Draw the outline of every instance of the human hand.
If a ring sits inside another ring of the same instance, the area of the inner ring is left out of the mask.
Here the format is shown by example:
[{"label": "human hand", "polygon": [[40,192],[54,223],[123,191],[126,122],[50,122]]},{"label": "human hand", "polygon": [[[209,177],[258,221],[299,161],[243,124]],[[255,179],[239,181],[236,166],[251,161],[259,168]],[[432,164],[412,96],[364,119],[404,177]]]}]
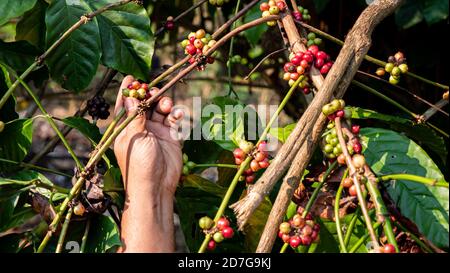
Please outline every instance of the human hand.
[{"label": "human hand", "polygon": [[[155,195],[168,193],[173,195],[176,189],[181,174],[182,164],[182,155],[180,142],[176,137],[178,129],[178,125],[183,116],[183,112],[179,110],[172,111],[173,105],[173,101],[168,97],[162,97],[158,102],[153,111],[144,115],[137,116],[117,137],[114,144],[114,150],[124,181],[126,188],[132,186],[148,188],[150,193]],[[127,87],[131,82],[135,80],[132,76],[126,76],[123,80],[118,94],[115,109],[116,116],[123,106],[126,110],[126,116],[131,115],[137,108],[139,104],[139,100],[129,97],[123,97],[121,93],[122,89]],[[153,95],[158,89],[154,89],[150,91]]]}]

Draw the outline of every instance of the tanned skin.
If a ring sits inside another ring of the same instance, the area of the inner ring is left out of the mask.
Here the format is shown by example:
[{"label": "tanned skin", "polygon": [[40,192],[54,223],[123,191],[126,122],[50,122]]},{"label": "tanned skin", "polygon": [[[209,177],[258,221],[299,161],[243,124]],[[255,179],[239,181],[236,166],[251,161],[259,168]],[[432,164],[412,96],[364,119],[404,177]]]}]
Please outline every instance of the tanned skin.
[{"label": "tanned skin", "polygon": [[[182,166],[182,155],[180,142],[176,137],[179,123],[183,116],[182,111],[172,111],[173,101],[168,97],[162,97],[153,111],[146,115],[141,115],[134,119],[117,137],[114,144],[114,150],[124,181],[126,199],[121,224],[121,238],[123,245],[118,252],[173,252],[175,248],[174,238],[173,205],[175,191],[181,174]],[[119,112],[121,108],[125,107],[127,115],[131,114],[139,104],[139,99],[121,96],[121,90],[135,80],[132,76],[126,76],[123,81],[119,90],[115,107],[115,115]],[[150,92],[155,93],[156,88]]]}]

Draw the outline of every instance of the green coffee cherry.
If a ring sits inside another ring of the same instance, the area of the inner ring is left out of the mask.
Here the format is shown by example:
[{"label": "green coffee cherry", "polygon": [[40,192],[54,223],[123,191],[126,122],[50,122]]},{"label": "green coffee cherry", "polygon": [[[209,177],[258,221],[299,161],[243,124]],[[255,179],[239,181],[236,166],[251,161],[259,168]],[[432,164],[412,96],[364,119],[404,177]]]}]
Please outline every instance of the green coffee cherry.
[{"label": "green coffee cherry", "polygon": [[392,69],[391,74],[393,76],[399,76],[401,73],[402,72],[399,67],[396,66]]},{"label": "green coffee cherry", "polygon": [[190,169],[194,168],[196,165],[197,164],[191,161],[188,161],[186,164],[186,166]]},{"label": "green coffee cherry", "polygon": [[188,161],[188,157],[187,154],[183,153],[182,158],[183,158],[183,162],[185,165]]},{"label": "green coffee cherry", "polygon": [[222,242],[224,239],[224,238],[221,232],[216,232],[215,234],[214,232],[213,239],[214,241],[218,243]]},{"label": "green coffee cherry", "polygon": [[125,88],[123,89],[122,90],[122,95],[126,97],[129,97],[130,89],[126,88]]},{"label": "green coffee cherry", "polygon": [[326,144],[324,147],[325,154],[326,153],[332,153],[334,148],[333,147],[331,144]]},{"label": "green coffee cherry", "polygon": [[320,38],[315,38],[314,40],[314,44],[318,45],[318,46],[322,44],[322,39]]},{"label": "green coffee cherry", "polygon": [[395,85],[398,84],[399,80],[399,78],[392,75],[389,77],[389,81],[390,83]]},{"label": "green coffee cherry", "polygon": [[391,73],[395,65],[392,63],[387,63],[385,66],[385,71],[389,73]]},{"label": "green coffee cherry", "polygon": [[311,32],[309,34],[308,32],[307,39],[310,40],[314,40],[316,37],[315,33]]},{"label": "green coffee cherry", "polygon": [[214,221],[210,218],[207,216],[203,216],[205,217],[200,218],[199,223],[199,225],[202,230],[206,230],[210,229],[214,225]]},{"label": "green coffee cherry", "polygon": [[182,170],[182,174],[185,175],[189,175],[189,168],[187,166],[183,166]]},{"label": "green coffee cherry", "polygon": [[400,69],[402,73],[407,73],[408,71],[408,65],[406,64],[400,64],[398,68]]}]

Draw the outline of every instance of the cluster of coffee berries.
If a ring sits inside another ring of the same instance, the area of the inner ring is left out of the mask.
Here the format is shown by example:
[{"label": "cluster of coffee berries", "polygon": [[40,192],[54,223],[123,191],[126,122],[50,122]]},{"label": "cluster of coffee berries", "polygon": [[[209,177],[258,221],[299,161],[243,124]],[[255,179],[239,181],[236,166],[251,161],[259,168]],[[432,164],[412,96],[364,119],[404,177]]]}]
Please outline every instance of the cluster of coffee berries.
[{"label": "cluster of coffee berries", "polygon": [[174,19],[172,16],[168,16],[164,25],[164,28],[169,31],[173,30],[175,28],[175,24]]},{"label": "cluster of coffee berries", "polygon": [[320,46],[322,43],[322,39],[318,37],[316,37],[316,34],[312,32],[311,32],[307,34],[307,46],[309,47],[313,45],[315,45]]},{"label": "cluster of coffee berries", "polygon": [[187,154],[183,153],[182,157],[183,161],[183,165],[182,172],[183,175],[189,175],[190,171],[194,168],[195,168],[196,164],[192,161],[189,161]]},{"label": "cluster of coffee berries", "polygon": [[110,116],[109,109],[110,105],[108,104],[102,96],[94,96],[93,98],[87,101],[87,107],[88,113],[94,120],[101,119],[106,119]]},{"label": "cluster of coffee berries", "polygon": [[324,154],[328,159],[331,159],[340,158],[342,154],[342,148],[340,144],[336,133],[336,130],[337,129],[333,128],[328,131],[327,131],[325,136],[323,139],[321,147]]},{"label": "cluster of coffee berries", "polygon": [[239,144],[239,148],[234,149],[233,153],[235,160],[235,164],[239,166],[244,162],[248,155],[252,156],[253,159],[251,161],[248,169],[246,169],[241,177],[240,176],[240,181],[244,181],[248,184],[254,183],[255,177],[255,173],[261,169],[266,169],[270,164],[267,151],[267,143],[264,141],[260,142],[256,148],[254,146],[251,142],[243,141]]},{"label": "cluster of coffee berries", "polygon": [[127,88],[122,89],[122,95],[126,97],[137,98],[135,99],[141,100],[145,100],[151,97],[150,91],[147,83],[141,83],[138,81],[133,81],[133,82],[126,87]]},{"label": "cluster of coffee berries", "polygon": [[389,80],[390,83],[394,85],[398,83],[400,79],[400,75],[408,72],[408,66],[406,63],[406,58],[405,58],[403,53],[402,52],[398,52],[393,56],[389,56],[388,61],[384,68],[378,68],[376,72],[376,73],[379,77],[384,76],[387,71],[390,75]]},{"label": "cluster of coffee berries", "polygon": [[305,217],[306,218],[302,217],[301,213],[297,213],[287,222],[280,223],[278,236],[286,243],[288,243],[292,248],[296,248],[301,245],[308,246],[314,242],[318,242],[319,240],[320,225],[314,222],[310,214]]},{"label": "cluster of coffee berries", "polygon": [[214,227],[214,221],[207,216],[203,216],[205,217],[200,218],[199,223],[200,228],[202,229],[205,234],[210,234],[212,239],[208,242],[207,249],[211,251],[216,248],[217,243],[221,243],[224,239],[228,239],[232,238],[234,234],[234,230],[230,227],[230,223],[228,219],[224,217],[222,217],[218,220],[216,225]]},{"label": "cluster of coffee berries", "polygon": [[2,121],[0,121],[0,133],[4,130],[5,126],[5,123]]},{"label": "cluster of coffee berries", "polygon": [[[353,179],[349,177],[346,177],[342,182],[342,186],[348,190],[348,194],[351,196],[357,196],[357,189],[353,182]],[[356,156],[357,159],[355,160],[359,160],[360,155],[362,158],[363,156],[358,154],[356,155],[355,154],[352,158],[353,163]],[[364,193],[366,191],[365,186],[362,182],[360,185],[361,187],[361,191]],[[359,176],[360,181],[365,182],[366,178],[363,176]]]},{"label": "cluster of coffee berries", "polygon": [[[260,5],[260,9],[262,13],[262,18],[273,15],[277,15],[281,12],[283,12],[286,10],[286,6],[285,2],[281,1],[277,1],[271,0],[270,1],[261,3]],[[275,20],[271,21],[267,21],[267,25],[271,26],[275,26],[277,22]]]},{"label": "cluster of coffee berries", "polygon": [[[189,63],[193,63],[196,61],[195,56],[201,56],[205,54],[216,42],[209,33],[206,33],[204,29],[200,29],[195,32],[191,32],[186,39],[181,42],[181,46],[184,48],[185,54],[192,56],[189,60]],[[203,61],[210,64],[214,63],[214,57],[209,56]],[[204,70],[204,62],[196,68],[199,70]]]},{"label": "cluster of coffee berries", "polygon": [[329,103],[324,105],[322,108],[322,113],[329,118],[329,120],[333,121],[336,117],[345,117],[345,113],[344,109],[345,105],[345,101],[341,99],[335,99]]},{"label": "cluster of coffee berries", "polygon": [[294,11],[292,14],[295,19],[299,21],[310,21],[311,19],[311,17],[309,13],[309,10],[302,7],[303,6],[298,6],[298,11]]},{"label": "cluster of coffee berries", "polygon": [[224,3],[228,3],[230,1],[228,0],[209,0],[209,4],[210,4],[217,7],[221,7]]}]

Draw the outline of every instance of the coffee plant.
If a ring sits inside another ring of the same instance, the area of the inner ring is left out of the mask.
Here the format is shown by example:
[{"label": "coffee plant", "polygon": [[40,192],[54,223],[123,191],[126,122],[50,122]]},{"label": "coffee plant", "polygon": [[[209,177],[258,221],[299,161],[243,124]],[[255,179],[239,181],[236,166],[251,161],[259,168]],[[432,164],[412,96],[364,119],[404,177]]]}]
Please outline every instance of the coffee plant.
[{"label": "coffee plant", "polygon": [[[125,186],[111,146],[117,137],[135,118],[146,114],[165,93],[182,105],[200,89],[205,103],[192,107],[203,115],[188,121],[194,124],[183,142],[183,166],[175,197],[175,209],[184,237],[175,238],[181,249],[196,252],[396,253],[445,252],[449,250],[448,129],[448,68],[442,58],[448,56],[448,40],[434,41],[447,30],[448,1],[404,1],[390,0],[370,1],[222,0],[171,1],[101,0],[0,0],[0,252],[115,252],[122,246],[120,221],[125,201]],[[138,107],[126,115],[124,109],[113,109],[116,96],[138,99]],[[373,27],[386,17],[373,33],[367,29],[367,37],[353,37],[361,27],[358,20],[373,23]],[[268,116],[248,105],[267,104],[280,101]],[[127,74],[137,79],[120,91],[117,83]],[[240,214],[236,204],[246,202]],[[69,242],[79,246],[75,251],[67,246]],[[217,110],[202,114],[211,105]],[[198,128],[209,129],[198,137]],[[347,37],[345,42],[333,36]],[[296,169],[300,174],[289,177]]]}]

